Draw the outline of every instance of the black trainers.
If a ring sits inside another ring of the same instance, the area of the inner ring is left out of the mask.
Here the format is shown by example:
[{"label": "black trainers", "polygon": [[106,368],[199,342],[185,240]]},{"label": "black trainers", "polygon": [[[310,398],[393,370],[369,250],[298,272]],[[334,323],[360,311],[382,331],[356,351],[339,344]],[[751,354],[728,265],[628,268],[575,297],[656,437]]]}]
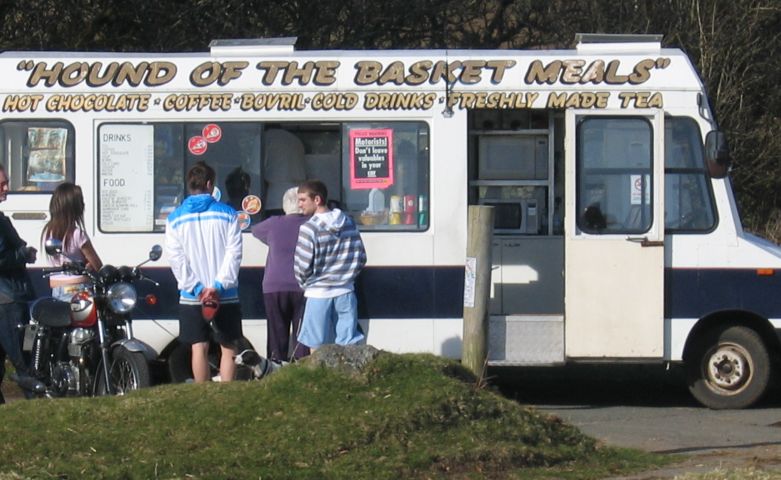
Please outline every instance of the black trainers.
[{"label": "black trainers", "polygon": [[40,380],[21,371],[16,371],[10,375],[11,380],[17,383],[18,386],[24,390],[37,394],[41,394],[45,393],[46,389],[45,385]]}]

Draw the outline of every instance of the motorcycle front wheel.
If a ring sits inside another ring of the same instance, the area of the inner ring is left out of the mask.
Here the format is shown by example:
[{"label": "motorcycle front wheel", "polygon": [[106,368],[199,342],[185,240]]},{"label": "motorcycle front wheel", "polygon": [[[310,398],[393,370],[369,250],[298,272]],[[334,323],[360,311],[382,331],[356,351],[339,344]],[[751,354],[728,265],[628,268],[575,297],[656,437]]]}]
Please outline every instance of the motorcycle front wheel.
[{"label": "motorcycle front wheel", "polygon": [[[123,395],[131,391],[151,386],[151,379],[149,366],[143,354],[139,352],[132,352],[121,346],[119,346],[111,351],[111,366],[109,372],[111,384],[111,394],[119,395]],[[106,383],[102,362],[95,374],[96,378],[95,395],[101,396],[109,394]]]}]

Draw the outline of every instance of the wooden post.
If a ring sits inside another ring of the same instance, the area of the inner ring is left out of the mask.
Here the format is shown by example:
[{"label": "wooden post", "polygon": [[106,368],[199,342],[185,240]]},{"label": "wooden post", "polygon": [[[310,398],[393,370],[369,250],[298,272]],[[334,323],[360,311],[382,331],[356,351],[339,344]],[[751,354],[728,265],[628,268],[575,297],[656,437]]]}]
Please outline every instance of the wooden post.
[{"label": "wooden post", "polygon": [[482,375],[487,356],[488,342],[488,308],[490,292],[492,260],[492,242],[494,218],[494,208],[487,206],[469,206],[468,212],[467,243],[464,295],[463,336],[462,363],[479,377]]}]

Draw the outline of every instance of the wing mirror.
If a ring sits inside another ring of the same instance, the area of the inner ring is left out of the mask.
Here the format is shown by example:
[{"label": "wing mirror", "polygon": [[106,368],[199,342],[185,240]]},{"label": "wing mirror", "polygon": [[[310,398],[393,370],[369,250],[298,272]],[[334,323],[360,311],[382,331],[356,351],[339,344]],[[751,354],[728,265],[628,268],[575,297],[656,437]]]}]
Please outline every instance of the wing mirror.
[{"label": "wing mirror", "polygon": [[722,178],[727,175],[732,161],[726,137],[721,131],[715,130],[710,132],[706,135],[705,144],[705,158],[708,171],[711,177],[716,178]]},{"label": "wing mirror", "polygon": [[61,240],[54,238],[50,238],[45,241],[44,247],[47,254],[52,257],[57,256],[62,254],[63,250],[63,244]]},{"label": "wing mirror", "polygon": [[161,246],[156,244],[151,249],[149,253],[149,260],[154,261],[156,261],[160,259],[162,255],[162,248]]}]

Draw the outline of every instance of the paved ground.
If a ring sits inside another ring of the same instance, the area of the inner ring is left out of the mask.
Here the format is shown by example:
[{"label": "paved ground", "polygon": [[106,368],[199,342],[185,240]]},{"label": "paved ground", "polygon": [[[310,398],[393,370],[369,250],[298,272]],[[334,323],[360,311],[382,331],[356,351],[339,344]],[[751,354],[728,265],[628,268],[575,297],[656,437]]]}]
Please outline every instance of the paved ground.
[{"label": "paved ground", "polygon": [[585,433],[609,445],[636,448],[657,453],[681,455],[682,462],[664,470],[650,472],[631,478],[671,478],[675,475],[691,471],[710,471],[716,468],[754,465],[781,471],[781,394],[774,392],[757,408],[734,411],[715,411],[701,407],[688,395],[681,370],[646,366],[595,366],[589,365],[550,369],[496,369],[488,372],[504,394],[522,403],[534,405],[541,411],[558,416],[581,429]]}]

